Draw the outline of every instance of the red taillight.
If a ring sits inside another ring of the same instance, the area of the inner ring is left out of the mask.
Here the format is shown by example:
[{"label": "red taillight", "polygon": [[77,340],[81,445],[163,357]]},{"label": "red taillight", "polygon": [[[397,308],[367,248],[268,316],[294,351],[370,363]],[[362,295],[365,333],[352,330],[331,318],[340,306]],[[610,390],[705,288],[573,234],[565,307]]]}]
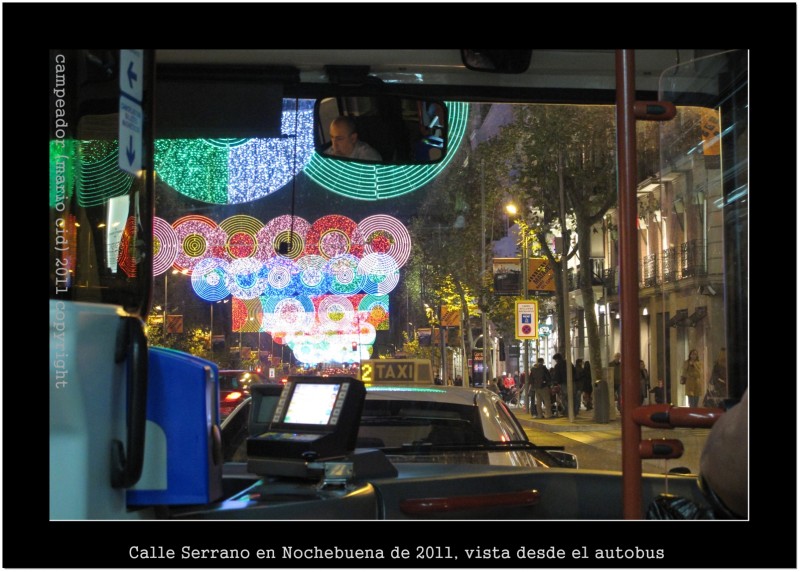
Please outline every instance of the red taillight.
[{"label": "red taillight", "polygon": [[288,380],[288,378],[283,378],[279,381],[281,381],[281,383],[286,384]]},{"label": "red taillight", "polygon": [[239,400],[242,396],[242,394],[243,393],[234,391],[227,395],[224,399],[224,401],[229,401],[227,402]]}]

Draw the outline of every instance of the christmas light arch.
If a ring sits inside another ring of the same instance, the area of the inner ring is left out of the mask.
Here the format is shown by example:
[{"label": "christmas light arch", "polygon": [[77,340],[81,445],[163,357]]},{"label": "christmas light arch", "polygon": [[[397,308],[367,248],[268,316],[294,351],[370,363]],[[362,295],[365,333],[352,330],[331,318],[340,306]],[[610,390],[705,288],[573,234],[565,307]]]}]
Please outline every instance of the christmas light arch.
[{"label": "christmas light arch", "polygon": [[[358,223],[342,215],[326,215],[312,223],[286,215],[273,218],[265,225],[253,217],[237,215],[216,224],[211,218],[190,214],[170,224],[157,217],[154,227],[154,267],[162,274],[170,265],[190,276],[192,289],[198,297],[213,303],[231,295],[233,332],[269,332],[275,341],[288,344],[299,359],[313,363],[321,361],[352,362],[369,357],[377,330],[389,329],[389,294],[398,283],[400,269],[407,260],[411,246],[410,235],[403,224],[389,215],[372,215]],[[275,252],[276,241],[287,230],[305,241],[304,254],[294,257]],[[351,350],[355,342],[358,351]]]}]

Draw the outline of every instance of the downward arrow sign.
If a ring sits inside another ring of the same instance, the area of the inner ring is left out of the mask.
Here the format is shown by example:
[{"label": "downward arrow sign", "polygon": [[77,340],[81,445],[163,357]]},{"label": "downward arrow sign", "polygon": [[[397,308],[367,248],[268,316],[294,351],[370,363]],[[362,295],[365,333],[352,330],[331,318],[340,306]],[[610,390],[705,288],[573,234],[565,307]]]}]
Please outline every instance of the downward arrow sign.
[{"label": "downward arrow sign", "polygon": [[129,140],[129,144],[126,150],[126,154],[130,165],[132,165],[135,159],[136,154],[133,145],[133,136],[131,135]]}]

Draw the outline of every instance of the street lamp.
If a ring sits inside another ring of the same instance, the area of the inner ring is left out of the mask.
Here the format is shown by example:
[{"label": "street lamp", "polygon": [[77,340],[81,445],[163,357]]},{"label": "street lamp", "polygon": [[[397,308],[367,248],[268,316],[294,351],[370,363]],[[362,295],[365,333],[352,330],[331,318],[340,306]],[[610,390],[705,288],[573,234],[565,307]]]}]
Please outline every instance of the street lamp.
[{"label": "street lamp", "polygon": [[[528,283],[529,273],[528,266],[529,262],[528,243],[528,229],[522,227],[525,225],[519,225],[520,234],[522,243],[521,254],[521,271],[520,276],[521,282],[520,287],[523,301],[528,300]],[[523,342],[523,351],[524,355],[522,368],[527,377],[530,367],[530,342],[526,338]],[[510,216],[515,216],[519,211],[518,207],[513,203],[509,203],[505,205],[505,212]]]}]

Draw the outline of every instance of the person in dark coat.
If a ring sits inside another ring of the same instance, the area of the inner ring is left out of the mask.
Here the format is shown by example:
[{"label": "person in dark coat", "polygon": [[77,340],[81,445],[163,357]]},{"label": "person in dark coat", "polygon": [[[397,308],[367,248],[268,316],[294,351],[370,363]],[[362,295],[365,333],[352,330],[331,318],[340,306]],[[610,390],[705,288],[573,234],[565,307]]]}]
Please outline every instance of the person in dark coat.
[{"label": "person in dark coat", "polygon": [[593,383],[591,367],[590,363],[588,360],[584,362],[582,371],[580,375],[584,397],[586,409],[588,411],[593,409],[593,401],[592,397],[594,384]]}]

